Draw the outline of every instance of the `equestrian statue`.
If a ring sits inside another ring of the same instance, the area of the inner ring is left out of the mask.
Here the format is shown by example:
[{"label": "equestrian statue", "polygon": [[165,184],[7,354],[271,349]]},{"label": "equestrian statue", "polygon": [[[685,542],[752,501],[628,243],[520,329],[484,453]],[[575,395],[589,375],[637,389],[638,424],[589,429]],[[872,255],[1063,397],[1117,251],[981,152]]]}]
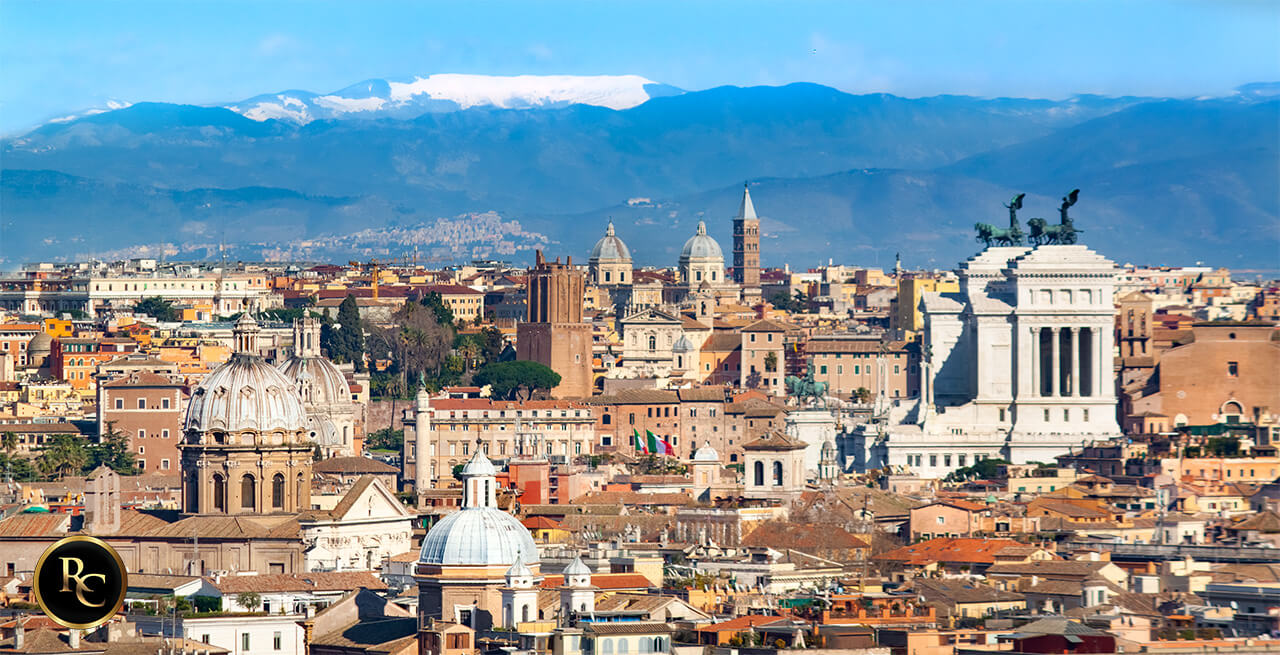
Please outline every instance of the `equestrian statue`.
[{"label": "equestrian statue", "polygon": [[801,405],[822,403],[825,409],[826,403],[825,399],[828,387],[827,383],[822,381],[816,381],[813,363],[809,360],[805,377],[787,376],[784,380],[789,395],[795,397]]},{"label": "equestrian statue", "polygon": [[978,223],[974,226],[977,233],[977,240],[983,243],[986,248],[994,244],[1004,246],[1016,246],[1023,245],[1024,234],[1018,224],[1016,214],[1022,207],[1025,193],[1021,193],[1013,197],[1010,203],[1003,205],[1009,210],[1010,224],[1009,229],[1002,229],[986,223]]},{"label": "equestrian statue", "polygon": [[1077,244],[1077,235],[1083,231],[1075,228],[1068,212],[1069,208],[1075,204],[1078,199],[1079,189],[1074,189],[1062,199],[1062,203],[1059,209],[1061,222],[1057,225],[1050,225],[1042,218],[1033,218],[1028,221],[1030,232],[1029,239],[1034,245],[1057,244]]}]

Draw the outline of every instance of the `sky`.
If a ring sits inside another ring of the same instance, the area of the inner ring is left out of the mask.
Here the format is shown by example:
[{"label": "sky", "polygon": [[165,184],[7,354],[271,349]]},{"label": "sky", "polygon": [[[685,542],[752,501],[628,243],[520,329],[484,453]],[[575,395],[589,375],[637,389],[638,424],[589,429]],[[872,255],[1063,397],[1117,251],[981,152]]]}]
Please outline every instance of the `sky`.
[{"label": "sky", "polygon": [[688,0],[676,2],[392,2],[202,1],[164,2],[0,0],[0,133],[18,132],[52,118],[115,101],[219,104],[292,88],[327,93],[368,78],[407,78],[434,73],[513,74],[635,74],[692,91],[723,85],[774,85],[800,81],[822,83],[852,93],[883,92],[912,97],[946,94],[1059,98],[1077,94],[1176,96],[1224,95],[1243,83],[1280,81],[1280,2],[1232,0],[1195,1],[1085,0],[830,2],[794,0],[787,2]]}]

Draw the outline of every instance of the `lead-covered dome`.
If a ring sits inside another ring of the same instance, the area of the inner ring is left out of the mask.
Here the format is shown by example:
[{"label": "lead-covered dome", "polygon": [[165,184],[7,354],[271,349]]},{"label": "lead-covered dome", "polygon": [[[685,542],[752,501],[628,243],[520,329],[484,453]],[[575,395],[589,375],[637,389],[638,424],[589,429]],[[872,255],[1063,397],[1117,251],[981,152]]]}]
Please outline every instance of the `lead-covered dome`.
[{"label": "lead-covered dome", "polygon": [[538,551],[530,533],[514,516],[496,508],[466,508],[448,515],[432,528],[423,541],[419,562],[425,564],[452,566],[484,566],[513,564],[518,558],[527,565],[539,563]]},{"label": "lead-covered dome", "polygon": [[306,412],[291,380],[257,354],[258,325],[246,312],[233,328],[235,351],[231,359],[211,372],[193,392],[184,423],[184,431],[265,432],[277,431],[294,432],[306,430],[307,421]]},{"label": "lead-covered dome", "polygon": [[684,244],[681,255],[681,260],[702,259],[723,259],[723,253],[717,242],[707,234],[705,222],[699,221],[695,235]]},{"label": "lead-covered dome", "polygon": [[476,453],[458,474],[463,483],[463,508],[445,517],[430,530],[423,541],[419,559],[420,564],[444,566],[510,566],[519,560],[527,565],[539,564],[538,550],[529,531],[512,515],[498,508],[496,502],[496,469],[478,447]]},{"label": "lead-covered dome", "polygon": [[616,236],[613,222],[609,221],[605,236],[596,243],[590,254],[589,262],[612,261],[621,261],[630,262],[632,258],[628,248],[622,240]]},{"label": "lead-covered dome", "polygon": [[343,404],[350,402],[351,396],[350,387],[341,371],[332,362],[322,357],[304,357],[295,355],[279,365],[278,370],[288,379],[293,382],[304,402],[314,405]]}]

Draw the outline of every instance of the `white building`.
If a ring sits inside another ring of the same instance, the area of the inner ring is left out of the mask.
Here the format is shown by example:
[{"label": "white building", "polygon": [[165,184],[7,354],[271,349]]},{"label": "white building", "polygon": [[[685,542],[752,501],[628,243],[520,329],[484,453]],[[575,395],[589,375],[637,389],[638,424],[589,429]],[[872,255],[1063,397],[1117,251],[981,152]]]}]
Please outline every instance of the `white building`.
[{"label": "white building", "polygon": [[294,614],[276,614],[263,616],[232,616],[187,618],[183,620],[183,630],[185,638],[223,648],[239,655],[304,655],[306,648],[302,624],[307,617]]},{"label": "white building", "polygon": [[992,247],[962,263],[959,269],[960,292],[925,295],[921,302],[924,322],[920,396],[890,409],[885,430],[864,426],[845,439],[845,454],[866,469],[889,465],[933,479],[986,458],[1001,458],[1015,463],[1046,462],[1076,446],[1121,435],[1115,416],[1113,320],[1116,271],[1114,263],[1081,245],[1046,245],[1037,247]]},{"label": "white building", "polygon": [[331,511],[314,509],[302,513],[298,518],[302,538],[307,547],[304,553],[306,571],[375,570],[388,558],[409,550],[412,544],[412,523],[414,517],[382,482],[370,475],[360,479]]}]

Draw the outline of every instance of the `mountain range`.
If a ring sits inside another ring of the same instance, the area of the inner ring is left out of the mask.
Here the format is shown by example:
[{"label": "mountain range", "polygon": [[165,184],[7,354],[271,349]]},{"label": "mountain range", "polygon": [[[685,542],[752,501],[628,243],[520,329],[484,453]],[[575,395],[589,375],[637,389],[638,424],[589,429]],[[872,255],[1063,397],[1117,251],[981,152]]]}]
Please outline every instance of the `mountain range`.
[{"label": "mountain range", "polygon": [[[1189,99],[1082,96],[1059,100],[949,96],[906,98],[882,94],[855,95],[813,84],[683,91],[638,77],[430,76],[395,82],[374,79],[326,95],[291,90],[209,107],[143,102],[48,123],[27,133],[0,140],[0,269],[37,259],[138,254],[199,258],[223,248],[244,259],[402,255],[413,250],[439,258],[498,256],[523,262],[534,246],[583,258],[611,216],[640,265],[670,265],[700,219],[728,252],[730,220],[747,179],[762,222],[764,264],[808,266],[824,260],[890,266],[895,252],[909,265],[948,268],[977,251],[972,224],[1008,221],[1002,203],[1017,192],[1028,192],[1023,219],[1039,216],[1056,221],[1057,199],[1072,187],[1083,191],[1072,213],[1087,245],[1117,260],[1158,264],[1206,263],[1274,272],[1280,246],[1280,103],[1271,84],[1252,85],[1229,97]],[[483,215],[484,230],[460,229]]]}]

